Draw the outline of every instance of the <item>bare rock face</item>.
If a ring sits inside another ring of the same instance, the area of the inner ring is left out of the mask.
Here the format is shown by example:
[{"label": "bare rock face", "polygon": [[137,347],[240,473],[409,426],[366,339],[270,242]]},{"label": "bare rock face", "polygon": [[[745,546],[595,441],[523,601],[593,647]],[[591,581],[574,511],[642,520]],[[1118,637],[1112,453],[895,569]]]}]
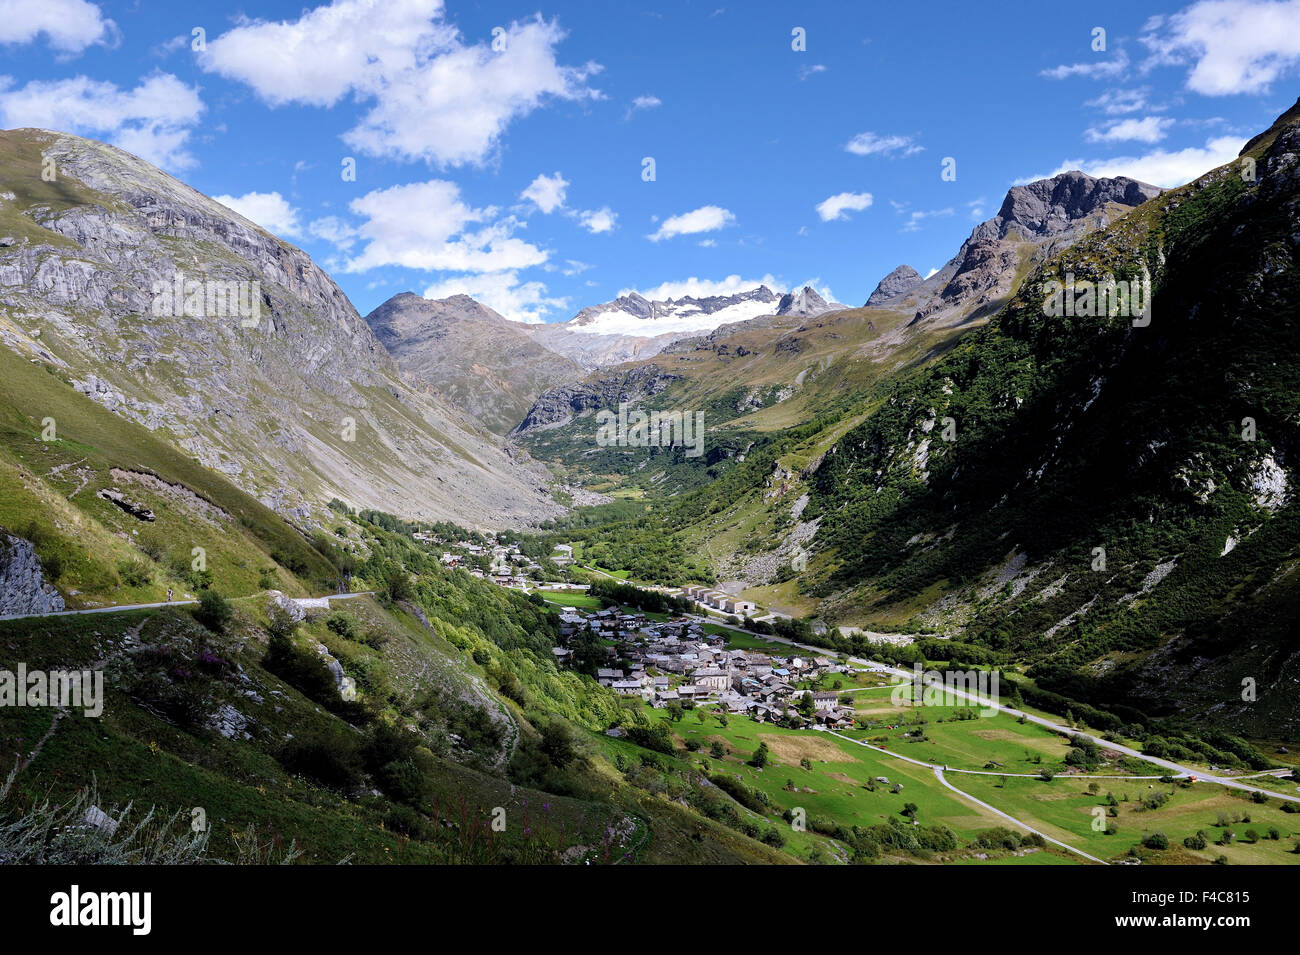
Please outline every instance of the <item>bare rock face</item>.
[{"label": "bare rock face", "polygon": [[31,542],[0,530],[0,617],[39,614],[58,612],[65,609],[64,599],[53,586],[46,582],[41,565]]},{"label": "bare rock face", "polygon": [[1157,187],[1125,177],[1097,179],[1076,170],[1009,189],[997,215],[977,226],[954,257],[937,273],[900,296],[917,309],[912,323],[949,324],[996,311],[1011,293],[1018,269],[1024,262],[1041,260],[1069,246],[1089,232],[1106,227],[1110,222],[1164,191]]},{"label": "bare rock face", "polygon": [[778,303],[775,314],[781,316],[813,317],[844,307],[826,301],[820,294],[809,286],[804,286],[801,290],[788,292],[782,295]]},{"label": "bare rock face", "polygon": [[636,405],[645,399],[661,392],[681,376],[666,373],[654,363],[634,366],[625,372],[590,378],[584,381],[551,389],[539,396],[515,433],[552,428],[567,424],[576,418],[601,409],[616,411],[621,401]]},{"label": "bare rock face", "polygon": [[[14,185],[0,196],[0,228],[16,242],[0,248],[0,343],[60,370],[89,399],[158,432],[289,519],[310,521],[332,496],[359,506],[480,526],[552,516],[561,512],[546,492],[544,471],[522,455],[509,455],[494,436],[402,373],[338,286],[303,252],[127,152],[90,140],[40,129],[0,131],[0,178]],[[43,157],[54,162],[58,180],[47,184],[38,178]]]},{"label": "bare rock face", "polygon": [[103,489],[97,492],[97,496],[109,501],[130,515],[144,522],[154,522],[156,518],[154,512],[139,502],[131,501],[117,488]]},{"label": "bare rock face", "polygon": [[904,264],[897,267],[881,280],[866,302],[864,307],[879,307],[897,297],[913,290],[924,281],[921,275],[911,266]]}]

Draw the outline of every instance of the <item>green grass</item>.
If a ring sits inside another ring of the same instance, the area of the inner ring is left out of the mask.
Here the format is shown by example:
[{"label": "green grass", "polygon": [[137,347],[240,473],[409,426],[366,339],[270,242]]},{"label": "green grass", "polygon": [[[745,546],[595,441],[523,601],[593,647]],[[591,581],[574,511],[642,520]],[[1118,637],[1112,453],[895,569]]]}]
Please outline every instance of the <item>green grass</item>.
[{"label": "green grass", "polygon": [[[1300,826],[1300,815],[1283,813],[1275,799],[1264,806],[1231,794],[1223,787],[1201,783],[1185,787],[1138,780],[1100,780],[1100,793],[1093,795],[1086,790],[1089,781],[1058,777],[1050,782],[1020,779],[1000,780],[995,777],[955,775],[950,780],[961,789],[1039,828],[1045,833],[1103,859],[1120,857],[1150,832],[1163,831],[1171,841],[1170,851],[1149,853],[1149,862],[1206,863],[1224,854],[1231,864],[1300,864],[1300,856],[1291,852]],[[1277,841],[1265,840],[1251,846],[1238,842],[1223,848],[1213,844],[1224,829],[1215,825],[1220,812],[1248,814],[1252,822],[1228,825],[1240,839],[1249,828],[1265,835],[1270,827],[1276,827],[1283,837]],[[1118,818],[1105,817],[1119,829],[1111,836],[1093,829],[1093,809],[1104,804],[1108,791],[1121,801]],[[1157,790],[1172,794],[1169,802],[1155,810],[1141,810],[1139,799]],[[1201,829],[1210,837],[1210,846],[1196,853],[1183,847],[1182,840]]]}]

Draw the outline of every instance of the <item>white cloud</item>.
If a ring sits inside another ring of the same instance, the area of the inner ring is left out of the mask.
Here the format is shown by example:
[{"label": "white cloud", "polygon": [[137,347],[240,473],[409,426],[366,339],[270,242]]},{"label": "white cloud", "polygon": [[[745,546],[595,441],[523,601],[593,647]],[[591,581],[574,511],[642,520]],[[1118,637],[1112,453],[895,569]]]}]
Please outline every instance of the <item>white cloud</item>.
[{"label": "white cloud", "polygon": [[565,35],[557,24],[536,17],[504,26],[504,50],[493,51],[489,39],[467,46],[457,29],[444,21],[443,0],[337,0],[290,21],[247,20],[208,43],[198,62],[205,69],[248,84],[271,106],[295,103],[329,108],[350,95],[370,108],[343,138],[348,145],[368,155],[452,165],[483,162],[494,154],[506,126],[552,99],[583,100],[601,96],[585,82],[601,68],[595,64],[567,68],[556,61],[556,48]]},{"label": "white cloud", "polygon": [[219,195],[212,197],[217,201],[257,224],[267,231],[279,236],[295,236],[302,233],[298,218],[298,211],[277,191],[267,193],[249,192],[241,196]]},{"label": "white cloud", "polygon": [[717,246],[716,240],[710,238],[702,240],[697,244],[703,248],[713,248]]},{"label": "white cloud", "polygon": [[1240,137],[1225,136],[1209,139],[1204,147],[1189,147],[1178,151],[1156,150],[1143,156],[1102,159],[1071,159],[1064,162],[1052,173],[1015,180],[1017,185],[1077,169],[1095,177],[1125,176],[1162,187],[1170,188],[1182,185],[1217,167],[1235,159],[1246,140]]},{"label": "white cloud", "polygon": [[307,233],[313,238],[328,242],[344,251],[349,250],[356,241],[357,234],[356,229],[336,216],[327,216],[314,220],[308,224]]},{"label": "white cloud", "polygon": [[1149,104],[1148,99],[1150,91],[1148,87],[1129,89],[1108,89],[1095,99],[1087,101],[1085,105],[1101,109],[1106,115],[1123,115],[1144,110],[1158,111],[1164,107]]},{"label": "white cloud", "polygon": [[1129,118],[1113,122],[1100,129],[1095,127],[1087,129],[1083,137],[1090,142],[1111,142],[1134,141],[1148,143],[1155,143],[1165,138],[1169,127],[1174,123],[1173,119],[1150,116],[1141,119]]},{"label": "white cloud", "polygon": [[823,64],[814,64],[816,65],[802,66],[798,72],[798,78],[802,81],[807,80],[810,76],[826,72],[828,68]]},{"label": "white cloud", "polygon": [[552,310],[565,308],[568,300],[549,296],[545,284],[535,281],[520,283],[515,270],[482,274],[457,276],[442,280],[425,289],[423,296],[428,299],[439,299],[458,294],[466,294],[511,320],[529,324],[541,323]]},{"label": "white cloud", "polygon": [[617,222],[617,214],[606,205],[599,209],[583,211],[577,214],[580,223],[589,233],[598,234],[612,231],[615,227]]},{"label": "white cloud", "polygon": [[81,76],[55,81],[32,81],[14,90],[12,77],[0,76],[0,128],[38,127],[104,138],[154,164],[177,171],[195,165],[195,158],[183,148],[204,107],[195,88],[188,86],[171,74],[157,73],[144,80],[133,90],[124,90],[113,84]]},{"label": "white cloud", "polygon": [[694,234],[719,230],[734,222],[735,217],[729,210],[713,205],[706,205],[689,212],[667,218],[660,225],[658,230],[649,237],[653,242],[679,235]]},{"label": "white cloud", "polygon": [[1202,0],[1169,17],[1152,17],[1145,26],[1140,40],[1152,53],[1146,66],[1191,64],[1187,77],[1187,88],[1207,96],[1267,92],[1272,82],[1294,71],[1300,61],[1300,0]]},{"label": "white cloud", "polygon": [[[396,265],[415,269],[472,272],[503,272],[545,263],[548,253],[512,235],[520,223],[512,217],[498,219],[496,207],[472,208],[461,199],[457,184],[442,180],[432,180],[373,191],[349,203],[350,211],[366,220],[355,230],[365,245],[359,254],[346,263],[345,271],[358,272],[383,265]],[[480,225],[475,232],[468,227]]]},{"label": "white cloud", "polygon": [[544,214],[549,214],[564,206],[567,188],[571,184],[563,178],[558,171],[550,177],[540,173],[520,195],[521,198],[530,201]]},{"label": "white cloud", "polygon": [[85,0],[6,0],[0,19],[0,45],[29,43],[43,33],[50,47],[65,53],[79,53],[94,44],[112,45],[117,42],[118,32],[114,21],[104,18],[98,6]]},{"label": "white cloud", "polygon": [[711,280],[694,277],[679,281],[667,281],[655,287],[641,290],[626,288],[619,291],[618,296],[622,297],[635,291],[647,299],[658,301],[675,300],[685,297],[703,298],[713,296],[726,296],[755,289],[764,284],[775,293],[787,291],[787,285],[768,274],[757,280],[744,280],[737,274],[732,274],[721,280]]},{"label": "white cloud", "polygon": [[864,210],[870,207],[873,201],[871,193],[863,193],[843,192],[827,198],[815,207],[818,214],[822,221],[833,221],[848,218],[847,212]]},{"label": "white cloud", "polygon": [[856,135],[844,146],[845,150],[858,156],[877,155],[891,156],[898,153],[904,156],[912,155],[925,149],[914,143],[912,137],[899,135],[878,135],[872,132],[864,132]]},{"label": "white cloud", "polygon": [[635,97],[631,105],[631,109],[638,110],[650,109],[659,107],[662,103],[658,97],[653,95],[643,95]]},{"label": "white cloud", "polygon": [[[919,231],[922,223],[927,219],[937,217],[949,217],[954,215],[954,210],[951,206],[939,209],[931,210],[916,210],[911,212],[907,221],[902,228],[902,232],[910,232]],[[972,205],[972,212],[976,209],[983,210],[977,205]]]},{"label": "white cloud", "polygon": [[1053,68],[1040,71],[1041,76],[1059,80],[1077,76],[1088,78],[1114,78],[1123,75],[1129,66],[1129,60],[1125,51],[1121,50],[1113,57],[1101,57],[1085,62],[1057,66]]}]

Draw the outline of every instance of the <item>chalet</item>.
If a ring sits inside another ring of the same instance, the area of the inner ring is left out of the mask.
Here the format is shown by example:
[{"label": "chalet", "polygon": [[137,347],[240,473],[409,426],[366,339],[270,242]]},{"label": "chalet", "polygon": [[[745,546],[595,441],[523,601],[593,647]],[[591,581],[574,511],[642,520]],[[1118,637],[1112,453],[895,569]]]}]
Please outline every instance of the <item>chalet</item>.
[{"label": "chalet", "polygon": [[816,711],[827,711],[834,710],[838,705],[838,694],[834,692],[814,692],[811,694]]}]

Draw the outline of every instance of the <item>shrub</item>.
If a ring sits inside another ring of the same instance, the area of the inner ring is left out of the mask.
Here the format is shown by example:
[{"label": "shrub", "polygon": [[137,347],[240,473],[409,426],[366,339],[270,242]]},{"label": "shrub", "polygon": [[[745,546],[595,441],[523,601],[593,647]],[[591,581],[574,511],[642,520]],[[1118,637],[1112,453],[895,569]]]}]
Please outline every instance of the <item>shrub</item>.
[{"label": "shrub", "polygon": [[362,764],[359,746],[354,734],[340,728],[314,729],[306,730],[285,743],[276,755],[278,761],[289,771],[306,777],[324,786],[346,792],[356,788],[362,780]]},{"label": "shrub", "polygon": [[200,594],[198,607],[193,612],[196,620],[205,627],[215,633],[223,633],[233,614],[230,604],[216,591],[212,589],[205,589]]},{"label": "shrub", "polygon": [[352,641],[358,640],[359,628],[357,621],[353,616],[345,612],[340,611],[332,614],[326,619],[326,627],[339,636]]},{"label": "shrub", "polygon": [[1169,847],[1169,841],[1166,835],[1162,832],[1156,831],[1145,836],[1142,841],[1143,846],[1149,849],[1158,850],[1167,850]]},{"label": "shrub", "polygon": [[1186,848],[1199,851],[1205,849],[1208,844],[1208,839],[1203,831],[1198,830],[1194,835],[1186,837],[1182,842]]},{"label": "shrub", "polygon": [[152,582],[153,576],[151,569],[145,562],[135,558],[131,558],[118,562],[117,567],[119,577],[126,586],[133,587],[144,587]]}]

